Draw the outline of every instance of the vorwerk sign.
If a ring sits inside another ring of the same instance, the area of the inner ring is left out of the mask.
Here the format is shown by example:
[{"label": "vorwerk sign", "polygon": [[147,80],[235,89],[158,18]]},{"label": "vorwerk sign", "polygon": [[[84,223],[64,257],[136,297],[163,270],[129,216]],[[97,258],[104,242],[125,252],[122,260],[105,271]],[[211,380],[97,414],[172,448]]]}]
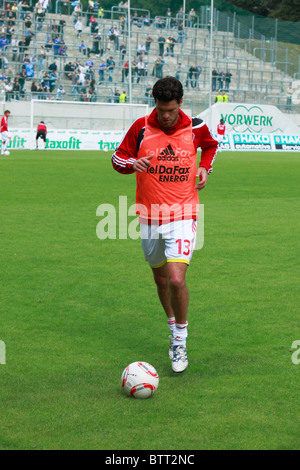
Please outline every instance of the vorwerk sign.
[{"label": "vorwerk sign", "polygon": [[240,133],[249,132],[253,133],[266,132],[266,128],[271,129],[273,125],[273,121],[274,115],[269,115],[264,113],[263,109],[258,106],[252,106],[249,108],[243,105],[237,105],[231,113],[221,113],[221,117],[224,121],[225,124],[229,124],[233,130]]},{"label": "vorwerk sign", "polygon": [[299,134],[299,129],[294,123],[290,117],[283,114],[276,106],[238,103],[232,103],[215,103],[212,107],[199,114],[199,117],[203,119],[207,123],[211,130],[215,133],[221,118],[224,120],[226,127],[226,133],[247,134],[276,134],[295,135]]}]

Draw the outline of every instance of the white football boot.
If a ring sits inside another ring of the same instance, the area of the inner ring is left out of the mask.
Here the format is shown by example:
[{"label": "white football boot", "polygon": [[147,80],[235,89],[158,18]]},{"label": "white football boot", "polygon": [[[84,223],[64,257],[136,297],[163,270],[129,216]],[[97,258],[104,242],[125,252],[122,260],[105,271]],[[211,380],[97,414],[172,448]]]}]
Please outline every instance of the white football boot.
[{"label": "white football boot", "polygon": [[187,354],[186,347],[178,345],[179,346],[173,346],[173,351],[172,368],[173,372],[178,373],[182,372],[187,368],[188,364]]}]

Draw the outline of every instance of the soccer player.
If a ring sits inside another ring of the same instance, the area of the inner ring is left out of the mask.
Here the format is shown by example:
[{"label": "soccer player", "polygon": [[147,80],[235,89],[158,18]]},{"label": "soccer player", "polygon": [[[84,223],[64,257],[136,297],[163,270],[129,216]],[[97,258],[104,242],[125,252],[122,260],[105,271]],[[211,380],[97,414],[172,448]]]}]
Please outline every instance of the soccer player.
[{"label": "soccer player", "polygon": [[[212,136],[206,124],[200,119],[188,117],[180,108],[183,100],[183,90],[181,82],[174,77],[165,77],[157,81],[153,88],[153,97],[156,105],[150,115],[137,119],[128,130],[112,157],[112,164],[115,170],[124,174],[135,173],[137,183],[136,200],[141,232],[142,246],[146,260],[152,269],[160,301],[167,316],[168,327],[171,331],[169,353],[174,372],[183,372],[188,365],[186,346],[187,331],[188,291],[185,279],[187,267],[191,260],[195,241],[199,198],[198,191],[203,189],[207,182],[207,176],[212,170],[211,166],[216,154],[218,143]],[[197,147],[202,149],[200,167],[197,167]]]},{"label": "soccer player", "polygon": [[217,139],[219,143],[219,148],[221,151],[221,144],[223,140],[225,135],[226,127],[223,119],[220,119],[220,123],[217,126]]},{"label": "soccer player", "polygon": [[10,115],[11,114],[9,110],[5,110],[4,114],[1,120],[1,136],[2,142],[1,151],[1,155],[10,155],[10,153],[7,149],[7,147],[8,143],[11,138],[8,133],[8,118]]},{"label": "soccer player", "polygon": [[38,139],[41,138],[44,142],[44,151],[46,148],[46,144],[47,128],[44,122],[45,121],[40,121],[40,122],[37,127],[36,140],[36,150],[38,150]]}]

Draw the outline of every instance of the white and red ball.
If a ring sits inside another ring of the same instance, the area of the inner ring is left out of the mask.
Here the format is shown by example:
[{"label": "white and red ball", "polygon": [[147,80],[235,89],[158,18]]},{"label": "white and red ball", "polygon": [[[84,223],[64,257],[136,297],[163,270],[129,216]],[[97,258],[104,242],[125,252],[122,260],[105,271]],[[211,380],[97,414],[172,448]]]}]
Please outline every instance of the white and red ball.
[{"label": "white and red ball", "polygon": [[133,397],[143,399],[148,398],[153,395],[158,386],[159,382],[159,377],[154,367],[148,363],[139,361],[129,364],[124,370],[121,377],[121,384],[126,394]]}]

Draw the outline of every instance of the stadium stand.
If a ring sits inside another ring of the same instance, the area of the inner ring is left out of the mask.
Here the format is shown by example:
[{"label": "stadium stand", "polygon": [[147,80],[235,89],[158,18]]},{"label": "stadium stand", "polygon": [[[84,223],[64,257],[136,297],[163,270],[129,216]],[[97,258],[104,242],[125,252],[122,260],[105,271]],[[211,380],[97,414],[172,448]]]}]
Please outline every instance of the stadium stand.
[{"label": "stadium stand", "polygon": [[[189,104],[194,114],[208,107],[210,81],[213,83],[213,103],[219,90],[225,90],[230,101],[274,104],[282,109],[286,108],[289,86],[293,79],[292,75],[277,68],[273,61],[267,62],[265,53],[261,52],[261,57],[257,57],[258,50],[267,51],[263,41],[256,41],[256,51],[249,53],[248,40],[229,30],[222,31],[215,27],[213,38],[213,65],[215,76],[210,77],[209,22],[198,17],[195,13],[186,15],[185,26],[180,12],[172,18],[168,16],[151,18],[151,11],[132,9],[131,22],[131,39],[128,43],[127,10],[115,5],[110,11],[104,11],[97,2],[90,0],[88,8],[85,12],[79,1],[58,0],[49,7],[48,0],[32,1],[21,0],[17,3],[10,1],[2,2],[0,13],[1,45],[0,63],[1,71],[0,81],[1,93],[6,101],[39,99],[44,100],[67,100],[113,102],[121,102],[128,98],[129,88],[129,66],[128,62],[129,44],[131,49],[132,103],[151,103],[151,88],[158,78],[168,75],[175,75],[182,81],[185,91],[185,103]],[[297,106],[290,104],[289,111],[296,111]]]}]

